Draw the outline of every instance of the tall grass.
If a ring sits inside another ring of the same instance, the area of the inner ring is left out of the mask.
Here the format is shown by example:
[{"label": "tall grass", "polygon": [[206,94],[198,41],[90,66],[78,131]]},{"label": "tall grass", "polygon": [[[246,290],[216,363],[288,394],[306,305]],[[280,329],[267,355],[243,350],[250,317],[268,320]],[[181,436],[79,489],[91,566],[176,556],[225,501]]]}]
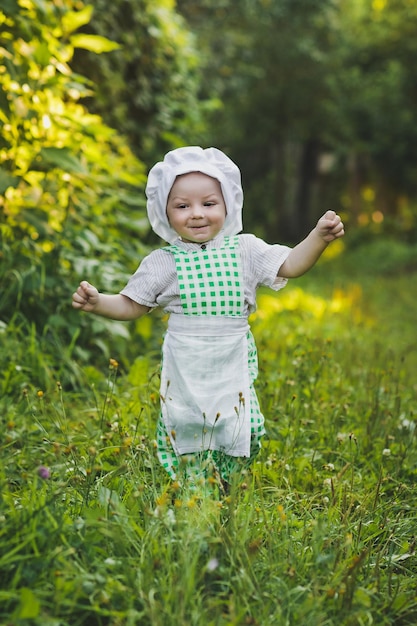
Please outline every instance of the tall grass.
[{"label": "tall grass", "polygon": [[[113,359],[105,375],[92,368],[83,368],[79,391],[65,389],[54,374],[39,387],[19,377],[14,396],[3,393],[0,456],[0,623],[16,626],[154,626],[321,625],[409,625],[417,623],[415,532],[417,519],[416,382],[415,304],[408,287],[415,276],[362,278],[355,284],[346,277],[329,276],[326,264],[316,272],[277,296],[261,294],[259,313],[252,319],[260,357],[259,396],[267,418],[268,436],[252,470],[236,477],[228,495],[220,495],[216,485],[203,484],[193,488],[170,481],[156,462],[153,435],[158,409],[157,362],[142,355],[123,375]],[[2,367],[14,361],[11,349]]]}]

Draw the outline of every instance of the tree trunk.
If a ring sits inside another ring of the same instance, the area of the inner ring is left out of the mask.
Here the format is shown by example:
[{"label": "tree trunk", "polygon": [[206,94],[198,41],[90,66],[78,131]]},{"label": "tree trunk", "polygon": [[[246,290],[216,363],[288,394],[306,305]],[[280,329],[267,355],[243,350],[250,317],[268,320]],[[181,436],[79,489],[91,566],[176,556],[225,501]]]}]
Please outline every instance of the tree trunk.
[{"label": "tree trunk", "polygon": [[298,241],[313,227],[315,220],[311,214],[312,192],[313,185],[316,179],[317,169],[318,146],[316,141],[311,139],[307,141],[303,144],[299,163],[299,171],[297,183],[297,187],[290,225],[291,229],[291,237],[293,241]]}]

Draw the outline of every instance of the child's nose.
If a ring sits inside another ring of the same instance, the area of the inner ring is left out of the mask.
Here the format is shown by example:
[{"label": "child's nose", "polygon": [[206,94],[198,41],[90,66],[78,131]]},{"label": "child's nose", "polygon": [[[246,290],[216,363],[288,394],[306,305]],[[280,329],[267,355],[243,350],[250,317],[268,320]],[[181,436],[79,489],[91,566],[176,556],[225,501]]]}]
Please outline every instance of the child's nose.
[{"label": "child's nose", "polygon": [[198,205],[193,205],[192,210],[192,214],[193,218],[199,218],[204,217],[204,211],[202,206],[197,204]]}]

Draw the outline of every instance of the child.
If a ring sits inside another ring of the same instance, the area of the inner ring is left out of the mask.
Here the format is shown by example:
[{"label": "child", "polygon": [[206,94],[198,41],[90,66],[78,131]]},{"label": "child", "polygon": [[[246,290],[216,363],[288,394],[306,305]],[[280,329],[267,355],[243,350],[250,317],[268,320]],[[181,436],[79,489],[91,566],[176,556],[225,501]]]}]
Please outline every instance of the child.
[{"label": "child", "polygon": [[344,235],[344,227],[339,216],[328,210],[307,237],[293,249],[280,245],[270,245],[250,234],[241,234],[243,195],[239,168],[222,152],[216,148],[185,147],[171,151],[151,169],[146,188],[148,216],[153,230],[170,245],[154,251],[145,258],[122,291],[116,295],[104,295],[84,280],[73,295],[73,307],[117,320],[132,320],[159,306],[171,314],[163,344],[160,393],[161,409],[157,430],[157,451],[159,460],[173,479],[207,476],[229,482],[233,473],[248,467],[259,450],[261,439],[265,432],[264,421],[254,388],[257,371],[256,347],[248,323],[248,317],[256,308],[256,288],[266,285],[277,291],[285,286],[288,278],[298,277],[311,268],[331,241]]}]

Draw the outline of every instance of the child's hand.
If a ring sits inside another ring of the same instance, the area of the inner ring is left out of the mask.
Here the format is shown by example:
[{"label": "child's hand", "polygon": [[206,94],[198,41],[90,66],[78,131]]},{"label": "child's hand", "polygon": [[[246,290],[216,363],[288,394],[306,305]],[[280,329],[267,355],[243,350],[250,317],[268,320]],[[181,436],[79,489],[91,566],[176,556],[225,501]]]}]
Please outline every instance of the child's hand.
[{"label": "child's hand", "polygon": [[333,210],[328,210],[319,220],[315,228],[318,235],[326,242],[330,242],[337,238],[341,237],[345,234],[344,231],[344,226],[339,215],[337,215]]},{"label": "child's hand", "polygon": [[99,293],[97,289],[86,281],[82,281],[76,291],[72,297],[72,304],[73,308],[83,310],[87,312],[93,312],[99,300]]}]

